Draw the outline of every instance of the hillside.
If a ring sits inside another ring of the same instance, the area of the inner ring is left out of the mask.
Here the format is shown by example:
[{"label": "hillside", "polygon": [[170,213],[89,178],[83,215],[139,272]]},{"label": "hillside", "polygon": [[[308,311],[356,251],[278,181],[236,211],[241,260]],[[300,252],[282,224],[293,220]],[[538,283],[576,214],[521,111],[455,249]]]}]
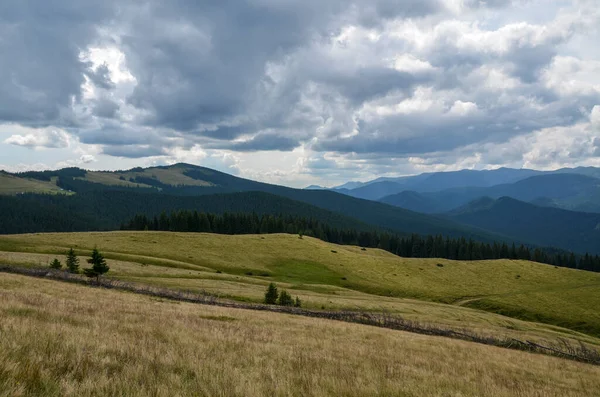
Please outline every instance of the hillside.
[{"label": "hillside", "polygon": [[25,195],[18,197],[0,197],[0,233],[57,232],[103,230],[116,230],[124,222],[138,214],[144,214],[150,216],[159,215],[162,211],[195,210],[218,214],[229,212],[235,213],[282,214],[318,219],[322,222],[340,229],[371,230],[376,228],[354,219],[301,202],[295,201],[282,197],[260,192],[252,192],[198,196],[168,196],[156,193],[138,193],[134,191],[105,191],[85,192],[69,196],[59,195]]},{"label": "hillside", "polygon": [[428,195],[414,191],[402,191],[402,192],[386,196],[380,199],[380,202],[413,211],[428,214],[432,214],[445,212],[449,207],[448,203],[442,200],[442,195]]},{"label": "hillside", "polygon": [[497,200],[487,199],[477,200],[448,214],[451,219],[481,227],[485,226],[489,230],[508,234],[520,238],[527,238],[534,243],[539,245],[556,247],[577,252],[589,252],[595,254],[600,254],[600,214],[576,212],[555,208],[541,207],[506,197]]},{"label": "hillside", "polygon": [[55,182],[49,181],[42,181],[34,179],[22,178],[9,174],[0,171],[0,196],[5,195],[15,195],[25,193],[57,193],[63,190],[57,186]]},{"label": "hillside", "polygon": [[[600,336],[600,313],[592,309],[600,304],[600,274],[561,268],[524,261],[456,261],[437,259],[407,259],[376,249],[362,250],[358,247],[335,245],[307,237],[301,239],[293,235],[256,235],[234,236],[186,233],[150,232],[112,232],[100,233],[48,234],[0,236],[0,262],[43,265],[56,256],[62,257],[68,248],[74,247],[80,255],[87,254],[96,245],[110,260],[127,261],[121,265],[112,263],[111,276],[127,280],[195,291],[205,290],[237,299],[261,301],[268,282],[274,281],[286,286],[309,307],[383,309],[404,314],[412,318],[459,326],[481,327],[481,315],[463,310],[465,305],[524,319],[549,323]],[[410,304],[397,298],[409,298],[427,301],[455,304],[460,306]],[[504,320],[486,319],[486,325],[495,322],[506,325]]]},{"label": "hillside", "polygon": [[[61,187],[77,193],[73,198],[60,197],[55,199],[31,197],[18,202],[0,198],[0,204],[12,208],[17,205],[21,210],[27,206],[33,211],[41,211],[38,206],[49,201],[60,211],[67,211],[81,217],[81,209],[102,219],[111,218],[98,227],[88,220],[84,222],[94,226],[87,229],[76,228],[59,230],[91,230],[115,228],[115,221],[119,224],[134,215],[121,208],[139,208],[137,212],[148,212],[151,205],[158,214],[161,210],[180,209],[195,209],[188,206],[193,202],[199,210],[204,206],[223,208],[221,202],[242,201],[226,211],[240,210],[261,212],[277,210],[267,202],[280,200],[270,197],[265,204],[251,200],[256,206],[248,205],[238,196],[225,195],[213,196],[217,194],[258,191],[282,197],[314,206],[377,227],[401,233],[438,234],[447,236],[472,238],[481,241],[512,241],[510,237],[497,235],[471,226],[459,224],[450,220],[417,213],[381,203],[351,197],[331,191],[296,189],[248,180],[206,168],[184,164],[178,164],[168,167],[157,167],[110,173],[112,180],[108,185],[106,173],[89,172],[71,169],[25,174],[30,178],[57,178]],[[183,205],[183,196],[208,196],[198,201],[187,201],[188,205]],[[35,231],[47,231],[52,229],[21,229],[14,232]],[[141,183],[141,186],[119,185],[117,181],[128,183]],[[116,214],[126,215],[118,220]],[[105,183],[99,183],[101,174]],[[142,199],[137,193],[146,195]],[[193,184],[186,184],[191,179]]]},{"label": "hillside", "polygon": [[0,390],[9,395],[79,396],[94,395],[111,395],[144,396],[148,395],[249,396],[281,395],[300,396],[342,395],[346,396],[383,395],[431,396],[435,395],[494,396],[532,395],[564,397],[589,395],[590,390],[600,390],[600,368],[553,357],[504,349],[444,338],[419,335],[327,320],[167,301],[151,297],[12,275],[3,275],[0,279],[0,311],[3,316],[0,344]]}]

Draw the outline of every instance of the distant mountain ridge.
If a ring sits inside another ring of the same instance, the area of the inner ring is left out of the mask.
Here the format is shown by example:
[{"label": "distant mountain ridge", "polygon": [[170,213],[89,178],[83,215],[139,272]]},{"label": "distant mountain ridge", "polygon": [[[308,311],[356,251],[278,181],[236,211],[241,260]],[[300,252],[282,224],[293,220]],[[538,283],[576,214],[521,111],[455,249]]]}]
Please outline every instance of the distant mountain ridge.
[{"label": "distant mountain ridge", "polygon": [[385,197],[407,191],[414,191],[418,193],[431,193],[454,188],[489,187],[505,184],[511,184],[534,176],[556,174],[576,174],[600,179],[600,168],[588,167],[578,167],[576,168],[567,168],[551,171],[542,171],[527,169],[521,169],[501,168],[493,170],[467,170],[433,173],[426,173],[418,175],[394,178],[384,177],[365,182],[352,182],[332,189],[355,197],[373,200],[381,200]]},{"label": "distant mountain ridge", "polygon": [[448,218],[463,223],[484,228],[499,233],[527,239],[535,244],[556,247],[577,252],[589,252],[595,254],[600,254],[600,214],[569,211],[557,208],[542,207],[507,197],[495,199],[484,196],[446,214]]},{"label": "distant mountain ridge", "polygon": [[499,198],[505,196],[519,200],[554,207],[577,211],[590,212],[600,212],[600,179],[582,174],[552,173],[533,176],[511,184],[505,184],[488,187],[467,187],[448,189],[436,192],[411,192],[412,201],[407,199],[407,192],[400,193],[384,197],[380,201],[392,205],[425,213],[442,213],[464,205],[480,197],[486,197]]}]

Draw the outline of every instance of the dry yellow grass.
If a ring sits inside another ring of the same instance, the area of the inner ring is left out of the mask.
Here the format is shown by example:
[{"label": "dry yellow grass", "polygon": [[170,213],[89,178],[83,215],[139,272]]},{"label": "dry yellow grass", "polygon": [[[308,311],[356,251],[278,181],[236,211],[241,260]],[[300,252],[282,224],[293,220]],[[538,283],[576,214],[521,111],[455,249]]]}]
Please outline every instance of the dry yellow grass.
[{"label": "dry yellow grass", "polygon": [[0,394],[8,396],[42,395],[47,396],[151,395],[158,396],[366,396],[589,396],[600,395],[600,368],[556,358],[442,338],[424,336],[359,325],[285,315],[163,301],[144,296],[92,288],[2,273],[0,277],[0,333]]}]

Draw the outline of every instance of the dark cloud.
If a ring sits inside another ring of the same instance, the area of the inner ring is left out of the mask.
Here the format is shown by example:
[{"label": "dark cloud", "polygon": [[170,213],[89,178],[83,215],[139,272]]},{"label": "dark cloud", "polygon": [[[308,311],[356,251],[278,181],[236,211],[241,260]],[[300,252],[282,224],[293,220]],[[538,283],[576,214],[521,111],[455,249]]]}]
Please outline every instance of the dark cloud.
[{"label": "dark cloud", "polygon": [[98,117],[111,119],[116,117],[118,111],[120,107],[119,104],[114,101],[107,98],[100,98],[94,101],[93,110],[93,114]]},{"label": "dark cloud", "polygon": [[162,148],[153,146],[145,145],[132,145],[116,146],[108,145],[103,147],[102,152],[104,154],[116,157],[135,158],[141,158],[155,156],[160,156],[166,154],[165,150]]},{"label": "dark cloud", "polygon": [[248,140],[243,142],[236,142],[220,147],[221,148],[243,152],[251,151],[270,150],[290,151],[299,146],[300,144],[297,140],[284,136],[273,134],[262,134],[260,133]]},{"label": "dark cloud", "polygon": [[355,71],[350,75],[343,76],[335,75],[328,76],[327,83],[334,86],[338,92],[356,106],[362,104],[367,101],[381,97],[391,92],[398,91],[408,92],[418,83],[426,82],[427,78],[410,73],[399,71],[391,68],[377,67],[372,67],[368,68],[362,68]]},{"label": "dark cloud", "polygon": [[111,81],[110,71],[107,64],[105,63],[96,68],[95,70],[89,69],[86,74],[94,84],[98,87],[105,89],[111,89],[115,87],[115,84]]},{"label": "dark cloud", "polygon": [[[367,15],[375,15],[379,20],[403,15],[418,16],[434,12],[440,8],[436,1],[424,1],[395,2],[387,1],[359,2],[327,1],[281,2],[263,0],[246,2],[224,1],[217,6],[213,3],[179,1],[168,7],[152,1],[144,18],[134,18],[128,34],[122,38],[128,61],[139,83],[129,99],[131,104],[153,113],[146,123],[182,130],[193,130],[201,124],[221,124],[244,114],[262,100],[264,84],[269,83],[264,71],[268,65],[284,62],[294,51],[328,39],[346,23],[352,23],[351,17],[358,23]],[[352,100],[359,101],[408,84],[411,77],[383,68],[368,68],[348,76],[330,76],[328,82],[339,85]],[[284,101],[297,97],[294,92],[286,91]]]},{"label": "dark cloud", "polygon": [[166,143],[167,139],[161,134],[156,131],[141,128],[137,129],[129,129],[121,127],[118,123],[113,126],[109,127],[106,126],[100,129],[92,130],[86,130],[79,133],[79,138],[80,142],[87,144],[116,145],[135,145],[148,144],[150,143],[154,145]]},{"label": "dark cloud", "polygon": [[89,65],[80,58],[80,53],[94,40],[97,26],[112,16],[113,11],[110,2],[92,0],[83,2],[58,0],[40,1],[25,0],[0,2],[0,71],[0,120],[30,125],[40,125],[61,124],[61,109],[70,107],[73,97],[79,98],[84,77],[84,73],[88,73]]}]

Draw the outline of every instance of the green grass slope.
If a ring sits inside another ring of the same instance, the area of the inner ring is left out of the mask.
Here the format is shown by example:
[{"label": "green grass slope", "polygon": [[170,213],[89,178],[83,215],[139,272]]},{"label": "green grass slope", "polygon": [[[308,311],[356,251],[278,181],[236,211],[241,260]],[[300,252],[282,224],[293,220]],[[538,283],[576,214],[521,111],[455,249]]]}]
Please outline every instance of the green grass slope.
[{"label": "green grass slope", "polygon": [[0,172],[0,195],[14,195],[24,193],[56,193],[61,192],[61,189],[57,186],[55,182],[49,181],[43,181],[26,178],[22,178],[12,175]]},{"label": "green grass slope", "polygon": [[[81,253],[87,252],[96,246],[110,258],[182,269],[204,271],[204,276],[182,274],[164,278],[159,275],[147,274],[139,277],[144,280],[171,287],[190,289],[210,289],[215,277],[234,292],[238,286],[241,291],[228,294],[259,300],[267,283],[272,281],[284,283],[292,289],[329,293],[334,296],[345,291],[356,291],[365,297],[400,297],[475,307],[516,317],[553,324],[594,335],[600,335],[600,312],[596,309],[600,304],[600,274],[561,268],[529,262],[508,260],[463,262],[438,259],[413,259],[401,258],[380,250],[362,250],[358,247],[338,246],[307,237],[301,239],[292,235],[265,235],[229,236],[206,234],[146,232],[112,232],[102,233],[49,234],[0,236],[0,250],[13,252],[63,254],[69,247],[74,247]],[[128,274],[134,281],[143,269]]]}]

